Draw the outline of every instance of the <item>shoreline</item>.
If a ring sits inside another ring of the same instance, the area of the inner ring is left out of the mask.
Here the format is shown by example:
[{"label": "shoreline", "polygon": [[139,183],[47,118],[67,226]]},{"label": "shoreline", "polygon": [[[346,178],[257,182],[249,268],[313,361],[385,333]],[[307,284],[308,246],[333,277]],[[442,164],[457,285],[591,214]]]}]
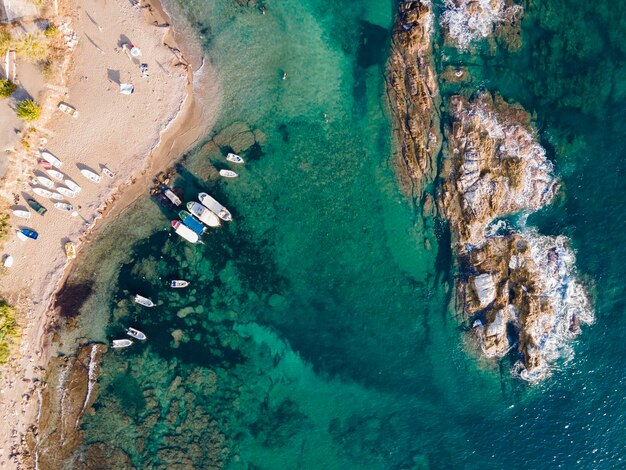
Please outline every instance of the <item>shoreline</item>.
[{"label": "shoreline", "polygon": [[[18,350],[14,351],[12,359],[0,378],[3,392],[0,398],[0,413],[4,418],[7,425],[0,435],[0,463],[3,467],[10,464],[18,465],[26,434],[33,431],[40,406],[41,386],[47,365],[53,356],[54,350],[52,337],[45,335],[57,320],[52,307],[56,295],[80,261],[83,246],[91,243],[109,223],[145,192],[155,174],[171,165],[173,161],[200,139],[211,127],[214,121],[203,114],[202,94],[198,93],[196,72],[202,68],[205,78],[213,78],[205,63],[206,59],[194,37],[186,41],[179,35],[170,15],[160,2],[152,1],[150,6],[141,6],[144,19],[149,28],[160,27],[150,24],[150,18],[164,18],[168,24],[161,36],[161,47],[168,48],[185,68],[184,98],[176,112],[158,134],[158,139],[149,152],[142,157],[142,164],[131,172],[99,198],[99,205],[93,211],[95,215],[79,232],[80,245],[77,258],[70,263],[58,263],[47,272],[41,272],[46,289],[26,299],[18,293],[17,299],[6,296],[20,311],[20,316],[25,318]],[[206,91],[205,96],[216,93],[219,86],[215,83]],[[73,68],[66,73],[66,79],[77,72]],[[71,8],[74,13],[81,6],[73,2]],[[22,405],[19,413],[14,409],[18,403]],[[195,69],[193,58],[200,61]]]}]

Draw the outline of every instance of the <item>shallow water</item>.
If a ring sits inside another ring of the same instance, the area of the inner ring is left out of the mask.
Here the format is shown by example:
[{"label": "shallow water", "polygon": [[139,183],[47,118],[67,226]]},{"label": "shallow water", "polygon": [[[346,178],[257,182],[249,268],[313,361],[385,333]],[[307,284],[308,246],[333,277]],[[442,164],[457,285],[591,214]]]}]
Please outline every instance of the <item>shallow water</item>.
[{"label": "shallow water", "polygon": [[[621,28],[617,15],[583,15],[565,15],[580,2],[551,1],[524,19],[524,48],[519,52],[450,57],[472,66],[476,85],[499,91],[537,113],[542,142],[548,147],[564,184],[559,201],[529,220],[544,232],[568,234],[577,253],[579,273],[594,290],[597,323],[583,331],[575,345],[576,355],[540,385],[532,387],[510,378],[508,360],[495,364],[476,359],[465,344],[451,305],[449,279],[453,276],[448,235],[438,220],[424,220],[398,186],[391,157],[391,127],[386,114],[383,75],[395,5],[387,2],[270,2],[266,16],[227,0],[185,2],[184,12],[199,30],[224,82],[224,107],[216,130],[242,120],[255,129],[259,144],[245,155],[248,161],[236,180],[202,181],[211,163],[225,168],[224,151],[196,150],[178,168],[187,201],[206,189],[233,212],[234,221],[206,235],[204,246],[192,246],[169,234],[168,215],[149,200],[140,201],[102,236],[77,278],[96,280],[93,294],[83,308],[82,331],[97,340],[121,336],[124,326],[136,326],[149,336],[148,342],[106,355],[95,413],[83,423],[87,444],[101,442],[126,452],[139,468],[206,468],[223,461],[228,468],[548,468],[558,467],[609,468],[622,465],[626,347],[621,340],[624,227],[621,143],[624,103],[619,88],[621,49],[618,33],[604,33],[603,73],[587,80],[594,67],[571,54],[585,43],[587,29]],[[611,90],[602,103],[580,107],[597,87]],[[155,309],[144,309],[129,300],[137,292],[158,302]],[[191,280],[190,289],[172,291],[164,287],[171,277]]]}]

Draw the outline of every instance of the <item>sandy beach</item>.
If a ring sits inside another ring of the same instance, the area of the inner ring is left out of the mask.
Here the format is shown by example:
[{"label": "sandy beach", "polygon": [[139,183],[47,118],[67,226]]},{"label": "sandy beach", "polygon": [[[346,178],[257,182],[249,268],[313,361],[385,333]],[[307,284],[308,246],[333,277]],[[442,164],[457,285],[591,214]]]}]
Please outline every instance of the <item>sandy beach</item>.
[{"label": "sandy beach", "polygon": [[[80,263],[80,251],[105,223],[113,218],[138,197],[146,193],[154,175],[168,166],[213,125],[219,106],[219,87],[215,74],[203,60],[200,47],[187,39],[182,43],[158,4],[133,6],[128,0],[85,0],[59,6],[59,22],[66,20],[79,39],[67,67],[66,86],[48,86],[38,99],[44,105],[44,117],[36,124],[40,137],[40,145],[62,161],[59,171],[83,188],[76,197],[62,201],[72,204],[78,216],[55,209],[52,200],[34,196],[49,211],[43,216],[32,211],[30,220],[12,218],[13,229],[28,228],[39,232],[38,240],[20,241],[12,234],[1,253],[14,257],[14,264],[2,279],[1,293],[9,303],[19,308],[23,330],[21,344],[0,378],[0,418],[5,423],[0,429],[0,468],[13,468],[17,465],[11,454],[28,428],[34,421],[38,406],[36,387],[51,351],[45,327],[50,320],[48,309],[51,298],[72,263]],[[32,175],[45,175],[37,163],[40,149],[32,148],[17,154],[3,192],[13,209],[27,207],[25,197],[33,197]],[[57,108],[59,102],[69,103],[79,111],[79,117],[75,119],[60,112]],[[68,262],[64,250],[66,241],[74,242],[79,252],[78,259]],[[80,173],[85,167],[101,175],[100,184],[92,183]],[[132,44],[141,50],[141,56],[134,58],[124,50],[123,44]],[[134,93],[128,96],[120,93],[120,82],[134,85]],[[114,177],[110,178],[101,173],[103,165],[112,170]],[[140,64],[148,64],[148,76],[143,78]]]}]

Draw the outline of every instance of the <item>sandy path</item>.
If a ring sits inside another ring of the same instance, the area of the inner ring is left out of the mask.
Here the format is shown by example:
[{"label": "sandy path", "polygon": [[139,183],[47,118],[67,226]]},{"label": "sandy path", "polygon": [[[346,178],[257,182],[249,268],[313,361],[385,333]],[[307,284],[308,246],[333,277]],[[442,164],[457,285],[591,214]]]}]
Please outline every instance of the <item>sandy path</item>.
[{"label": "sandy path", "polygon": [[[30,220],[13,219],[16,228],[26,227],[40,232],[39,240],[22,242],[13,237],[5,246],[4,253],[14,256],[15,264],[2,280],[0,291],[9,302],[19,306],[27,317],[20,352],[0,380],[0,468],[14,468],[9,454],[33,420],[37,411],[35,387],[50,351],[44,329],[47,321],[46,309],[68,263],[63,248],[65,241],[72,240],[78,245],[93,234],[94,223],[104,214],[109,220],[124,209],[130,202],[146,192],[148,184],[156,172],[165,168],[213,124],[220,103],[218,81],[209,66],[202,67],[202,74],[180,64],[182,56],[163,44],[177,47],[168,28],[151,26],[152,22],[163,23],[158,7],[141,9],[132,6],[128,0],[83,0],[75,3],[71,26],[81,39],[74,52],[67,87],[54,87],[47,111],[53,114],[41,131],[47,136],[42,145],[64,162],[60,170],[83,188],[76,198],[63,201],[72,203],[80,216],[73,217],[54,208],[53,201],[34,196],[49,212],[43,217],[33,212]],[[150,76],[142,79],[138,61],[131,60],[120,46],[129,40],[142,51],[141,62],[148,64]],[[70,103],[79,110],[80,115],[76,120],[53,109],[59,101]],[[186,44],[185,57],[197,69],[202,62],[198,46]],[[103,176],[99,185],[88,181],[79,171],[85,165]],[[34,195],[28,182],[21,182],[13,191],[22,196],[19,205],[25,206],[24,194]],[[134,84],[135,92],[129,96],[119,94],[119,81]],[[104,164],[116,174],[112,180],[103,175],[100,168]],[[38,153],[34,150],[27,158],[35,171]]]}]

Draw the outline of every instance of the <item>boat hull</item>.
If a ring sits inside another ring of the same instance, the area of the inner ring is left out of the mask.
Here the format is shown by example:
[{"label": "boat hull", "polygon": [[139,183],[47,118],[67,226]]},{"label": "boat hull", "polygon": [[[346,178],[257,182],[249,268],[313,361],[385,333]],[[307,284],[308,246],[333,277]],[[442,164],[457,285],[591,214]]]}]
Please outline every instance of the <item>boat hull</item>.
[{"label": "boat hull", "polygon": [[42,158],[48,162],[53,166],[56,168],[60,168],[62,166],[62,162],[48,151],[41,151],[40,153]]},{"label": "boat hull", "polygon": [[184,239],[194,244],[199,242],[199,237],[197,233],[196,233],[188,227],[184,225],[181,221],[177,220],[171,222],[172,227],[174,228],[176,233]]},{"label": "boat hull", "polygon": [[230,212],[222,205],[216,200],[210,196],[206,193],[199,193],[198,197],[201,203],[210,210],[214,213],[221,219],[225,221],[229,221],[232,220],[232,216]]}]

